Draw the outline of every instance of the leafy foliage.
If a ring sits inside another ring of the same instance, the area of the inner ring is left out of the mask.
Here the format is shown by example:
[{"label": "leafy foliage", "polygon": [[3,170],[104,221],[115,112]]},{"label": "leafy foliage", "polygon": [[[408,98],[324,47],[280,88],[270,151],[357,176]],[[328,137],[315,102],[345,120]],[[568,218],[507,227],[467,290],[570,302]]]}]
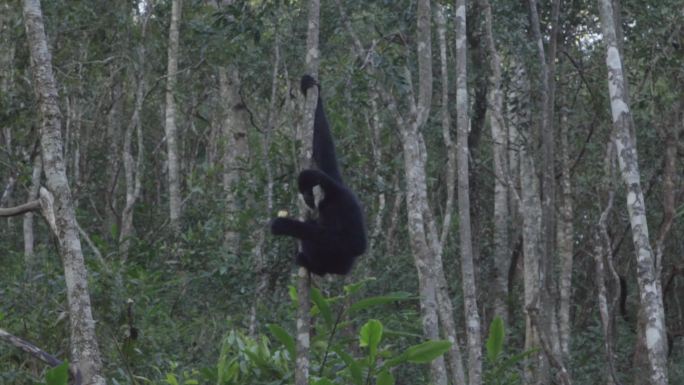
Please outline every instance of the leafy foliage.
[{"label": "leafy foliage", "polygon": [[[168,232],[165,140],[163,114],[170,1],[147,2],[151,16],[143,35],[139,2],[92,1],[42,3],[63,120],[64,156],[79,223],[104,259],[83,241],[94,316],[107,379],[114,384],[262,383],[288,383],[292,368],[295,295],[290,292],[295,243],[271,239],[263,230],[276,209],[296,212],[295,178],[299,168],[299,122],[297,80],[304,70],[306,13],[303,1],[237,1],[217,9],[212,2],[183,2],[177,98],[183,181],[183,224],[178,238]],[[357,262],[353,284],[336,279],[316,280],[313,288],[312,384],[360,384],[427,383],[426,362],[443,353],[448,342],[422,340],[416,271],[407,233],[402,146],[397,127],[382,98],[372,99],[378,83],[398,98],[414,91],[409,74],[415,75],[415,0],[372,1],[350,0],[341,3],[353,30],[369,52],[358,58],[336,2],[321,2],[321,82],[346,179],[363,201],[373,248]],[[585,258],[604,199],[597,189],[603,179],[605,150],[611,133],[604,58],[594,0],[563,2],[557,68],[556,121],[568,128],[570,152],[575,245],[581,245],[573,272],[573,337],[568,365],[575,383],[593,383],[604,374],[602,334],[596,311],[592,258]],[[684,46],[680,0],[644,1],[622,0],[623,51],[644,186],[649,224],[660,224],[663,218],[663,143],[673,135],[680,148]],[[46,351],[65,356],[69,350],[69,319],[63,269],[55,240],[39,216],[34,216],[35,252],[24,256],[22,217],[0,220],[0,326],[40,345]],[[12,206],[27,201],[40,118],[29,72],[30,65],[20,1],[1,2],[0,6],[0,206]],[[490,314],[492,275],[492,143],[486,115],[478,118],[479,106],[487,107],[488,66],[482,34],[482,13],[475,1],[468,4],[469,89],[472,102],[470,145],[474,231],[478,256],[478,285],[485,315]],[[610,223],[617,272],[626,280],[625,314],[615,318],[616,364],[623,383],[644,371],[633,363],[638,315],[633,252],[626,229],[624,191],[617,191]],[[493,319],[486,344],[486,384],[519,384],[521,363],[531,352],[521,352],[525,332],[521,285],[515,266],[510,273],[510,326]],[[221,131],[229,109],[220,93],[216,69],[229,65],[239,68],[244,108],[249,111],[249,154],[240,165],[243,177],[229,188],[239,207],[229,214],[223,182],[223,156],[231,150]],[[536,48],[529,38],[527,2],[492,0],[495,40],[501,52],[505,93],[520,92],[512,81],[514,64],[522,64],[535,82]],[[126,200],[121,141],[131,120],[139,67],[147,86],[141,114],[144,153],[141,197],[134,209],[134,233],[127,260],[120,255],[120,216]],[[675,220],[666,241],[662,263],[668,327],[681,330],[684,290],[679,257],[684,254],[681,194],[676,196]],[[424,128],[429,203],[439,217],[447,191],[444,173],[446,154],[438,115],[440,86],[435,75],[433,112]],[[48,369],[7,344],[0,344],[0,384],[45,384]],[[456,316],[462,311],[458,239],[449,236],[443,257]],[[670,356],[670,383],[684,383],[683,338],[674,336]],[[550,6],[539,2],[543,34],[549,34]],[[512,112],[536,113],[530,105],[515,100],[505,106]],[[676,159],[675,191],[681,191],[682,156]],[[449,2],[441,2],[452,24],[455,10]],[[229,230],[240,235],[235,245],[224,241]],[[16,183],[7,200],[3,197],[13,177]],[[140,61],[139,47],[146,48],[145,64]],[[275,84],[271,84],[278,46]]]}]

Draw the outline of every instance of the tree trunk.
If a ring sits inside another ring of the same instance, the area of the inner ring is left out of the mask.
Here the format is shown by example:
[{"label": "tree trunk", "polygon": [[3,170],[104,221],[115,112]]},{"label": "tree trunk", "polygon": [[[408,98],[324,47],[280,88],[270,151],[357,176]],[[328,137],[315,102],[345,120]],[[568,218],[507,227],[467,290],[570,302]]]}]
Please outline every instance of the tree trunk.
[{"label": "tree trunk", "polygon": [[165,131],[167,147],[169,203],[170,222],[173,233],[178,233],[180,229],[181,203],[180,186],[178,143],[178,136],[176,124],[176,117],[175,92],[177,80],[177,74],[179,43],[179,27],[182,7],[181,0],[173,0],[168,43],[168,52],[167,75],[165,98],[166,102],[165,113]]},{"label": "tree trunk", "polygon": [[571,330],[570,317],[572,286],[572,276],[574,245],[573,228],[573,215],[572,188],[570,174],[571,159],[570,157],[569,130],[566,113],[562,113],[560,129],[561,175],[560,207],[557,233],[558,257],[560,261],[559,294],[560,303],[558,316],[559,324],[559,342],[562,356],[566,361],[570,359],[570,342]]},{"label": "tree trunk", "polygon": [[459,344],[456,334],[456,327],[453,315],[453,307],[449,294],[447,281],[443,271],[439,266],[443,266],[441,255],[451,228],[451,219],[455,189],[456,167],[456,154],[450,132],[451,125],[450,120],[448,90],[449,91],[446,28],[446,20],[443,7],[438,5],[435,13],[438,31],[440,54],[441,74],[442,108],[441,114],[442,118],[442,134],[445,144],[445,149],[447,153],[446,181],[447,197],[442,224],[441,234],[439,238],[439,245],[433,246],[438,269],[436,273],[438,279],[437,300],[439,319],[442,326],[442,333],[452,344],[447,357],[453,384],[465,384],[465,373]]},{"label": "tree trunk", "polygon": [[[29,272],[34,263],[34,245],[35,241],[33,227],[33,219],[34,215],[31,211],[24,215],[23,223],[24,245],[25,263]],[[37,199],[39,194],[41,175],[42,177],[42,157],[37,153],[33,162],[33,168],[30,187],[28,192],[27,201],[31,201]]]},{"label": "tree trunk", "polygon": [[536,174],[532,156],[529,152],[529,147],[525,146],[521,151],[520,177],[522,186],[521,193],[521,208],[523,220],[524,280],[524,298],[526,319],[525,350],[539,349],[533,356],[533,361],[526,371],[526,383],[542,385],[546,383],[543,379],[547,366],[540,340],[541,336],[536,323],[531,318],[539,314],[542,279],[541,274],[542,245],[541,202],[539,196],[539,183]]},{"label": "tree trunk", "polygon": [[61,115],[59,110],[57,90],[52,72],[51,59],[47,44],[40,4],[38,0],[25,0],[23,4],[24,20],[31,59],[34,85],[42,119],[41,136],[42,159],[48,187],[54,196],[54,202],[56,218],[56,235],[65,271],[65,279],[71,329],[70,334],[72,362],[77,363],[86,384],[105,385],[105,379],[100,375],[102,363],[95,333],[95,324],[92,315],[86,268],[84,262],[69,185],[66,176],[61,133]]},{"label": "tree trunk", "polygon": [[[274,205],[273,200],[273,196],[274,180],[272,167],[269,156],[271,145],[272,132],[276,126],[277,116],[276,103],[278,84],[280,60],[280,37],[277,31],[275,35],[273,68],[271,79],[271,92],[264,133],[262,140],[262,162],[264,166],[266,177],[265,195],[266,197],[266,209],[264,213],[265,221],[265,225],[272,214]],[[256,274],[256,287],[254,293],[254,298],[250,312],[250,324],[249,331],[251,336],[256,336],[258,328],[258,323],[257,312],[262,299],[263,294],[267,287],[269,275],[266,269],[266,258],[269,254],[264,248],[265,241],[269,230],[268,226],[263,225],[258,237],[255,247],[255,261],[254,265]]]},{"label": "tree trunk", "polygon": [[[299,267],[298,272],[297,292],[298,296],[297,325],[295,379],[295,385],[306,385],[308,382],[310,362],[309,360],[311,319],[310,318],[310,299],[311,275],[305,267]],[[313,87],[307,91],[304,106],[304,117],[298,137],[301,146],[299,157],[299,167],[309,166],[312,162],[312,144],[314,120],[314,115],[319,91],[318,87]],[[319,58],[320,54],[319,45],[320,6],[319,0],[309,0],[306,54],[306,71],[318,81]],[[308,207],[300,201],[299,206],[300,216],[303,220],[310,213]]]},{"label": "tree trunk", "polygon": [[[426,338],[434,340],[439,338],[439,320],[437,311],[436,260],[428,242],[425,214],[428,208],[427,183],[425,171],[425,158],[421,152],[422,137],[418,129],[426,123],[430,110],[432,90],[431,29],[430,30],[431,9],[430,0],[419,0],[417,6],[417,52],[419,72],[418,103],[412,100],[410,120],[404,124],[399,124],[401,134],[404,156],[409,236],[418,274],[423,328]],[[447,385],[446,371],[443,357],[439,357],[430,363],[432,383],[436,385]]]},{"label": "tree trunk", "polygon": [[447,56],[446,21],[443,8],[445,6],[438,5],[435,13],[436,18],[439,42],[441,71],[441,104],[442,136],[443,137],[447,156],[446,172],[446,184],[447,198],[444,210],[444,215],[440,240],[442,246],[446,244],[451,224],[451,219],[453,208],[453,202],[455,194],[456,162],[455,152],[450,132],[451,127],[449,106],[448,87],[448,61]]},{"label": "tree trunk", "polygon": [[507,141],[503,113],[502,78],[501,59],[497,50],[493,35],[492,27],[493,21],[491,6],[488,0],[480,0],[480,7],[485,13],[485,37],[490,63],[490,89],[488,94],[489,114],[489,120],[491,128],[493,161],[494,165],[494,233],[493,237],[494,249],[493,253],[494,267],[493,314],[502,318],[508,326],[508,292],[507,275],[510,263],[509,226],[510,222],[506,173],[508,160],[506,151]]},{"label": "tree trunk", "polygon": [[[123,148],[123,160],[126,188],[126,203],[121,215],[121,229],[119,238],[121,258],[127,259],[131,241],[134,234],[133,218],[135,204],[141,194],[141,187],[144,147],[141,118],[145,88],[145,59],[146,51],[145,47],[146,27],[150,14],[146,9],[142,15],[141,26],[141,39],[138,49],[138,55],[139,59],[137,73],[135,80],[136,87],[134,108],[130,123],[125,132]],[[136,133],[137,155],[135,161],[132,152],[133,129]]]},{"label": "tree trunk", "polygon": [[111,107],[107,114],[106,142],[108,143],[107,166],[106,172],[107,178],[105,197],[104,225],[103,232],[109,238],[118,236],[113,230],[120,229],[118,221],[119,192],[121,175],[121,158],[120,160],[122,137],[121,123],[123,116],[123,78],[121,74],[117,73],[119,69],[114,67],[114,72],[111,76],[111,88],[110,97]]},{"label": "tree trunk", "polygon": [[240,199],[237,194],[237,187],[242,175],[241,170],[245,168],[249,155],[247,132],[249,124],[246,107],[240,94],[240,75],[238,69],[235,65],[218,68],[221,99],[226,109],[222,126],[222,133],[224,146],[223,159],[223,187],[225,195],[226,209],[226,217],[228,221],[228,227],[225,233],[224,242],[226,248],[237,255],[239,251],[239,237],[238,226],[236,218],[241,208],[239,203]]},{"label": "tree trunk", "polygon": [[631,133],[631,113],[629,108],[627,91],[625,87],[622,60],[619,52],[613,19],[613,12],[610,0],[599,0],[600,18],[604,41],[607,51],[606,63],[608,71],[608,82],[615,142],[620,172],[627,191],[627,205],[631,226],[637,265],[637,277],[640,295],[640,307],[647,316],[643,325],[650,368],[650,385],[664,385],[668,383],[666,334],[662,292],[660,277],[660,262],[656,261],[650,244],[643,192],[641,187],[637,153]]},{"label": "tree trunk", "polygon": [[[416,124],[410,124],[401,130],[405,169],[406,187],[406,200],[410,241],[415,260],[419,282],[420,304],[424,334],[427,339],[434,340],[439,339],[439,329],[437,309],[437,292],[435,268],[436,264],[434,256],[429,246],[425,230],[425,222],[424,213],[421,209],[427,198],[425,169],[420,154],[418,132]],[[444,361],[442,357],[431,362],[431,373],[432,383],[442,385],[447,383]]]},{"label": "tree trunk", "polygon": [[469,157],[468,144],[468,134],[470,130],[470,121],[468,113],[467,69],[466,10],[465,0],[456,0],[456,7],[456,76],[457,144],[458,176],[458,195],[460,250],[466,327],[468,343],[468,379],[470,385],[479,385],[482,381],[482,354],[480,318],[478,312],[475,273],[473,262],[470,217]]},{"label": "tree trunk", "polygon": [[594,245],[595,277],[597,289],[597,300],[604,339],[604,351],[608,368],[608,376],[606,380],[608,385],[620,384],[616,376],[613,354],[613,321],[610,306],[608,299],[608,291],[604,259],[611,260],[612,246],[608,230],[608,221],[609,215],[612,210],[615,192],[613,182],[613,169],[612,165],[614,157],[613,148],[613,144],[609,143],[607,147],[604,167],[605,171],[601,185],[607,197],[607,201],[605,207],[600,216],[594,235]]}]

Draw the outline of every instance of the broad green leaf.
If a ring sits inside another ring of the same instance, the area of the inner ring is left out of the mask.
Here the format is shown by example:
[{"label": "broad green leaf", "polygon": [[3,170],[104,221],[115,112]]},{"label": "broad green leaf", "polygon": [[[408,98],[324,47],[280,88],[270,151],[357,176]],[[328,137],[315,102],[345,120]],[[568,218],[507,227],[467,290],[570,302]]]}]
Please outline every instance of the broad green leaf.
[{"label": "broad green leaf", "polygon": [[448,351],[451,346],[451,342],[443,340],[431,340],[420,344],[409,347],[405,352],[406,358],[407,361],[413,363],[428,363]]},{"label": "broad green leaf", "polygon": [[166,382],[170,385],[179,385],[178,381],[174,375],[170,373],[167,373],[166,380]]},{"label": "broad green leaf", "polygon": [[371,319],[363,325],[360,331],[360,347],[369,347],[369,355],[371,359],[371,362],[374,362],[377,351],[377,348],[382,338],[383,326],[381,322],[375,319]]},{"label": "broad green leaf", "polygon": [[378,375],[376,382],[377,385],[393,385],[395,384],[395,380],[392,374],[387,369],[383,369]]},{"label": "broad green leaf", "polygon": [[45,375],[46,385],[68,385],[68,362],[65,361],[61,364],[55,367],[48,370]]},{"label": "broad green leaf", "polygon": [[268,328],[271,333],[276,339],[284,345],[290,355],[290,358],[293,359],[295,358],[295,340],[285,329],[280,326],[276,324],[269,324]]},{"label": "broad green leaf", "polygon": [[311,296],[312,300],[319,310],[326,324],[329,328],[333,328],[333,322],[334,322],[330,306],[328,302],[321,293],[319,289],[313,287],[311,291]]},{"label": "broad green leaf", "polygon": [[288,287],[288,291],[290,298],[295,305],[297,305],[296,304],[298,300],[297,290],[295,286],[293,285],[289,285]]},{"label": "broad green leaf", "polygon": [[265,369],[263,368],[268,368],[268,362],[261,357],[257,353],[247,349],[246,348],[243,352],[252,362],[252,364],[260,368]]},{"label": "broad green leaf", "polygon": [[399,301],[412,300],[417,298],[413,296],[412,297],[409,293],[400,292],[396,293],[390,294],[389,295],[366,298],[355,303],[350,306],[350,312],[356,312],[370,307]]},{"label": "broad green leaf", "polygon": [[349,369],[352,380],[355,385],[363,385],[364,381],[362,372],[361,367],[357,361],[350,355],[341,349],[333,349],[340,357]]},{"label": "broad green leaf", "polygon": [[489,334],[486,344],[487,354],[488,360],[492,363],[494,363],[499,355],[503,351],[503,346],[505,333],[503,320],[498,316],[493,319],[490,325]]}]

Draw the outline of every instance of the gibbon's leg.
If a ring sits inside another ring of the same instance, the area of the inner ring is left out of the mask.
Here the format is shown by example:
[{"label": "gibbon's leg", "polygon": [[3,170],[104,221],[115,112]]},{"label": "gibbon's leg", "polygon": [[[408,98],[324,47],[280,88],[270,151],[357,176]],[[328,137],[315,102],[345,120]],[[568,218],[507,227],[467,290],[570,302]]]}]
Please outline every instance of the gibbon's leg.
[{"label": "gibbon's leg", "polygon": [[304,267],[312,273],[322,276],[328,272],[325,268],[323,261],[309,255],[304,252],[299,252],[296,257],[296,264]]},{"label": "gibbon's leg", "polygon": [[323,102],[321,95],[319,83],[309,75],[303,75],[301,82],[301,87],[302,91],[306,96],[306,91],[313,86],[318,86],[319,90],[317,104],[314,119],[313,146],[313,158],[319,169],[338,182],[342,181],[337,160],[335,147],[331,132],[330,127],[325,114]]}]

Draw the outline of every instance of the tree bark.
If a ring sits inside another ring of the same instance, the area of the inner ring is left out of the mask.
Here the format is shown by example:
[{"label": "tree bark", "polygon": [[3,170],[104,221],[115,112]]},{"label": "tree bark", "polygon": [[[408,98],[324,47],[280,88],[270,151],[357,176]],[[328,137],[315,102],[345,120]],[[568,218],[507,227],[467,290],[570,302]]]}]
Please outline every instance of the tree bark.
[{"label": "tree bark", "polygon": [[119,192],[121,184],[121,153],[122,135],[121,122],[123,119],[123,76],[119,72],[115,65],[112,69],[110,99],[111,107],[107,114],[106,123],[106,132],[105,139],[108,144],[107,162],[106,174],[107,172],[107,180],[105,198],[104,224],[103,232],[110,238],[116,235],[114,229],[120,229],[118,213],[119,207]]},{"label": "tree bark", "polygon": [[558,316],[559,326],[559,342],[562,356],[566,361],[570,359],[570,342],[571,330],[570,317],[572,286],[572,276],[574,245],[573,227],[574,213],[573,215],[572,187],[570,175],[571,169],[570,145],[568,140],[569,130],[566,113],[561,112],[560,132],[561,174],[560,208],[557,232],[558,258],[560,259],[559,298],[560,303]]},{"label": "tree bark", "polygon": [[608,368],[608,377],[606,380],[608,385],[612,385],[619,384],[616,374],[613,356],[613,323],[610,306],[608,299],[608,291],[604,258],[610,260],[610,253],[612,253],[612,246],[608,230],[608,219],[613,206],[615,192],[613,184],[613,169],[612,165],[614,157],[612,141],[607,147],[604,169],[605,169],[602,186],[606,190],[604,195],[607,195],[607,201],[605,207],[600,216],[594,235],[594,244],[595,278],[597,289],[597,299],[604,338],[604,351]]},{"label": "tree bark", "polygon": [[[135,205],[141,194],[141,185],[144,155],[144,147],[141,118],[145,88],[145,67],[146,51],[145,46],[146,28],[150,15],[149,11],[143,11],[141,22],[141,39],[138,49],[138,67],[135,79],[136,88],[134,110],[129,124],[125,133],[123,147],[123,160],[126,188],[126,203],[121,215],[121,230],[119,236],[120,251],[122,259],[127,259],[134,230],[133,222]],[[134,129],[136,133],[137,154],[135,160],[132,153],[132,142]]]},{"label": "tree bark", "polygon": [[455,22],[456,26],[456,75],[457,145],[458,175],[458,197],[460,248],[465,317],[468,345],[468,379],[470,385],[479,385],[482,381],[482,353],[480,317],[478,313],[477,296],[473,255],[470,215],[469,160],[468,141],[468,136],[470,129],[470,121],[468,113],[467,66],[466,11],[466,0],[456,0]]},{"label": "tree bark", "polygon": [[450,132],[451,127],[449,106],[448,87],[448,61],[447,56],[446,21],[443,8],[445,6],[438,5],[435,14],[435,18],[437,26],[439,42],[441,71],[441,110],[442,136],[444,140],[447,161],[445,173],[447,195],[447,199],[445,204],[440,241],[441,246],[446,244],[451,224],[451,219],[453,208],[453,204],[455,193],[456,165],[456,154]]},{"label": "tree bark", "polygon": [[167,65],[167,76],[165,96],[166,103],[165,112],[165,131],[167,147],[169,206],[169,211],[171,228],[174,233],[178,233],[180,229],[181,203],[179,162],[178,145],[178,136],[176,122],[176,114],[175,93],[177,80],[179,43],[179,28],[182,4],[182,0],[173,0],[168,42]]},{"label": "tree bark", "polygon": [[506,175],[508,161],[506,152],[507,140],[503,114],[502,74],[501,59],[496,47],[492,31],[493,19],[491,6],[488,0],[480,0],[480,8],[484,11],[485,21],[485,37],[490,63],[490,84],[488,96],[489,112],[489,117],[492,139],[492,153],[494,168],[494,233],[493,237],[494,249],[493,253],[494,269],[493,311],[495,316],[500,316],[508,326],[508,292],[507,275],[510,263],[509,230],[510,221]]},{"label": "tree bark", "polygon": [[[31,211],[24,215],[23,223],[24,247],[25,261],[28,268],[34,264],[34,248],[35,240],[33,228],[33,219],[34,215]],[[37,200],[39,191],[42,172],[42,157],[37,153],[33,162],[33,168],[30,187],[28,192],[27,201]]]},{"label": "tree bark", "polygon": [[639,288],[641,309],[647,318],[643,325],[650,369],[650,385],[664,385],[668,383],[666,334],[659,261],[655,259],[650,243],[644,198],[641,186],[637,153],[631,132],[631,114],[625,85],[622,61],[618,46],[613,18],[613,10],[610,0],[599,0],[600,19],[603,35],[603,40],[607,50],[606,63],[608,71],[608,87],[611,104],[612,120],[619,168],[627,193],[627,204],[637,265],[637,279]]},{"label": "tree bark", "polygon": [[518,150],[512,155],[514,159],[511,163],[511,170],[515,170],[519,173],[520,189],[519,196],[515,188],[510,189],[516,200],[516,204],[522,223],[520,231],[522,238],[525,323],[525,350],[538,349],[525,367],[524,379],[526,384],[545,384],[541,377],[548,367],[541,344],[541,336],[538,327],[538,323],[533,322],[533,316],[539,314],[542,279],[540,268],[543,247],[542,242],[540,187],[533,156],[530,150],[536,147],[532,139],[530,112],[530,84],[527,73],[521,63],[514,61],[512,65],[514,71],[508,103],[511,122],[510,131],[510,148]]},{"label": "tree bark", "polygon": [[[298,272],[297,292],[298,298],[296,352],[295,385],[306,385],[308,381],[310,363],[309,358],[311,321],[310,316],[310,299],[311,275],[305,267],[299,267]],[[319,0],[309,0],[308,11],[307,48],[305,61],[307,73],[318,80],[319,58],[320,54],[319,45],[320,6]],[[319,91],[318,87],[313,87],[306,93],[303,124],[298,137],[301,141],[299,163],[300,167],[312,165],[312,144],[314,120],[314,115]],[[308,207],[300,200],[299,207],[300,215],[303,220],[310,214]]]},{"label": "tree bark", "polygon": [[[426,232],[427,225],[425,215],[429,210],[425,169],[426,154],[422,154],[421,144],[423,140],[419,130],[426,122],[430,111],[432,94],[431,25],[431,6],[429,0],[419,0],[417,4],[417,35],[418,83],[418,102],[410,100],[410,120],[404,124],[398,121],[401,133],[404,157],[406,188],[406,199],[410,242],[418,274],[423,328],[426,338],[434,340],[440,337],[439,326],[436,279],[438,266]],[[447,383],[446,370],[443,357],[439,357],[430,363],[432,384],[443,385]],[[396,110],[396,103],[389,111]]]},{"label": "tree bark", "polygon": [[526,371],[526,383],[542,385],[546,383],[543,379],[548,366],[544,357],[544,352],[541,346],[539,325],[534,322],[532,318],[535,314],[539,314],[541,290],[543,281],[541,275],[542,245],[542,227],[541,220],[542,212],[539,194],[539,184],[536,174],[533,158],[526,144],[521,150],[520,178],[522,187],[521,192],[521,207],[523,222],[524,278],[524,297],[526,320],[525,350],[540,349],[533,356],[533,361]]},{"label": "tree bark", "polygon": [[256,286],[254,294],[254,298],[250,312],[250,326],[249,331],[251,336],[256,336],[258,324],[257,312],[262,299],[263,294],[267,287],[269,275],[266,269],[266,258],[268,254],[264,249],[264,244],[270,227],[265,225],[272,214],[273,210],[273,196],[274,180],[272,167],[269,156],[271,145],[272,132],[276,126],[277,114],[276,106],[280,61],[280,37],[276,27],[274,47],[274,52],[273,67],[271,79],[271,88],[270,99],[266,119],[266,125],[262,141],[262,151],[263,157],[261,161],[263,163],[266,175],[266,182],[265,191],[266,201],[265,220],[264,225],[259,233],[254,252],[255,258]]},{"label": "tree bark", "polygon": [[56,219],[56,234],[65,272],[65,278],[71,330],[71,359],[79,368],[86,384],[105,385],[105,380],[101,375],[101,358],[95,334],[95,323],[93,319],[88,288],[87,271],[85,266],[76,224],[75,215],[63,157],[63,144],[61,134],[61,116],[58,105],[58,96],[51,65],[51,56],[48,49],[39,0],[24,0],[23,5],[24,20],[31,59],[34,85],[42,119],[41,136],[42,159],[48,188],[54,195],[54,200]]},{"label": "tree bark", "polygon": [[446,29],[446,19],[444,15],[444,6],[438,5],[435,13],[439,40],[441,73],[442,109],[441,113],[442,123],[442,134],[445,144],[445,148],[447,155],[446,180],[447,198],[445,206],[441,232],[438,245],[433,246],[435,257],[438,262],[436,274],[438,279],[437,298],[438,313],[443,335],[453,344],[448,352],[447,361],[451,375],[451,381],[456,384],[465,384],[466,380],[462,357],[456,333],[456,327],[453,315],[453,308],[448,291],[448,286],[443,270],[438,267],[443,265],[441,256],[451,228],[451,219],[456,188],[455,184],[456,174],[456,153],[450,132],[451,125],[450,121],[448,92],[449,88]]},{"label": "tree bark", "polygon": [[239,249],[239,233],[237,229],[236,217],[240,209],[239,198],[237,194],[237,187],[249,156],[247,132],[249,123],[245,104],[240,94],[240,74],[236,65],[218,68],[221,98],[226,108],[222,126],[222,133],[224,146],[223,159],[223,187],[225,195],[226,211],[226,216],[228,223],[224,238],[224,243],[227,249],[237,254]]}]

